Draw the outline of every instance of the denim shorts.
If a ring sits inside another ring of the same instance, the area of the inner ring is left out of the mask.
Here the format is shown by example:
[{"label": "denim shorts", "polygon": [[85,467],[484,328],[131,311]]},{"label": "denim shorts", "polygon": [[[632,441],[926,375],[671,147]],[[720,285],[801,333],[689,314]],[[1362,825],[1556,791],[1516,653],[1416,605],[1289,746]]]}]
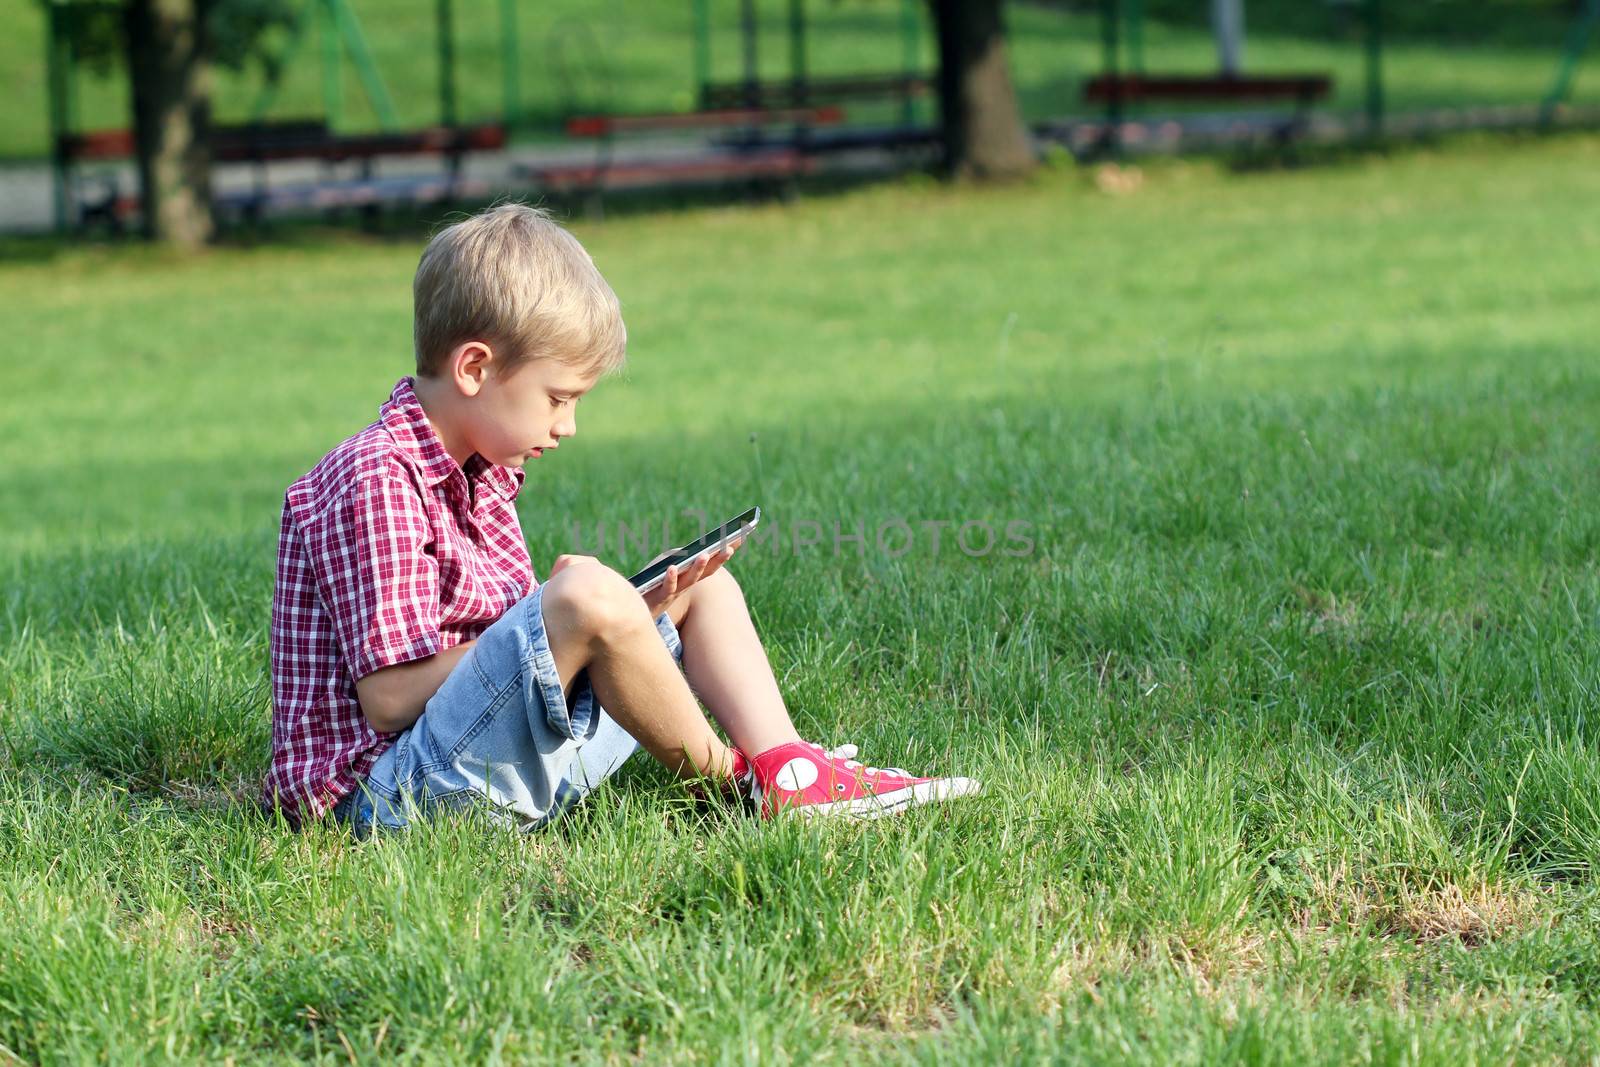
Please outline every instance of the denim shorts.
[{"label": "denim shorts", "polygon": [[[639,749],[638,743],[597,704],[586,670],[573,681],[571,704],[565,696],[548,641],[541,609],[542,585],[492,624],[460,660],[412,726],[398,735],[355,789],[335,807],[334,814],[363,836],[375,828],[398,829],[417,817],[480,804],[495,819],[522,829],[534,829],[572,808]],[[665,612],[655,619],[659,633],[681,668],[682,646],[677,629]]]}]

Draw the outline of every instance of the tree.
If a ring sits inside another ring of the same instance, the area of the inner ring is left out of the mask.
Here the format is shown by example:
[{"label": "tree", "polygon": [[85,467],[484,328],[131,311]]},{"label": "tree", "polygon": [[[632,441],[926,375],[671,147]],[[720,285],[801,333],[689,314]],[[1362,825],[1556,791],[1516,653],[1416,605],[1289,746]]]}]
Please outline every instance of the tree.
[{"label": "tree", "polygon": [[75,16],[65,22],[77,55],[104,74],[120,63],[129,77],[133,136],[138,173],[143,233],[150,239],[194,249],[209,240],[215,231],[211,205],[209,139],[213,66],[218,64],[237,69],[253,58],[261,61],[268,77],[276,77],[277,69],[260,47],[268,28],[292,23],[290,0],[125,0],[120,6],[106,3],[67,5]]},{"label": "tree", "polygon": [[126,9],[126,48],[144,234],[149,238],[192,249],[210,241],[215,229],[211,208],[209,135],[210,121],[211,59],[204,0],[131,0]]},{"label": "tree", "polygon": [[1023,122],[1008,67],[1002,0],[929,0],[938,42],[939,61],[938,90],[946,165],[952,175],[985,179],[1015,178],[1026,174],[1037,165],[1036,152]]}]

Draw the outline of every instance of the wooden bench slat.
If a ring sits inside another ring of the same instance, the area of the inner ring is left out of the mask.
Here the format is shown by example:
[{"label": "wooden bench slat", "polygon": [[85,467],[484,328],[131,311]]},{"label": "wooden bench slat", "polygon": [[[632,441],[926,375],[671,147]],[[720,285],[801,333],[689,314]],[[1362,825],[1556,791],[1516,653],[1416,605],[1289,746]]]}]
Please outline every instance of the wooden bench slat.
[{"label": "wooden bench slat", "polygon": [[216,194],[213,199],[220,206],[238,210],[265,207],[320,209],[348,207],[364,207],[404,201],[422,203],[459,198],[488,196],[494,191],[489,183],[480,179],[429,175],[425,176],[402,176],[329,182],[308,182],[277,186],[262,190],[238,190]]},{"label": "wooden bench slat", "polygon": [[711,83],[702,88],[702,105],[709,110],[755,106],[763,108],[797,107],[813,104],[843,103],[856,98],[922,96],[931,90],[929,79],[923,76],[892,73],[812,77],[802,84],[789,80],[757,82],[753,86],[742,82]]},{"label": "wooden bench slat", "polygon": [[[424,203],[459,198],[484,197],[493,194],[494,188],[482,179],[431,176],[400,176],[327,182],[304,182],[259,189],[240,189],[213,192],[213,202],[218,208],[245,211],[266,207],[314,209],[361,207],[398,202]],[[108,203],[107,208],[115,218],[125,221],[137,215],[140,207],[138,196],[121,193]]]},{"label": "wooden bench slat", "polygon": [[802,153],[792,150],[758,152],[681,158],[625,161],[599,166],[572,165],[522,168],[520,173],[546,188],[557,191],[649,185],[667,181],[695,181],[737,178],[788,177],[810,171],[812,164]]},{"label": "wooden bench slat", "polygon": [[[321,120],[289,120],[273,122],[236,125],[213,125],[211,132],[213,151],[233,149],[237,145],[251,142],[267,145],[319,143],[332,136]],[[131,158],[137,150],[132,130],[113,128],[61,135],[57,145],[68,160],[106,160]]]},{"label": "wooden bench slat", "polygon": [[592,115],[576,116],[566,121],[566,132],[573,137],[599,137],[621,133],[705,129],[782,124],[834,125],[843,121],[844,111],[837,107],[763,109],[733,108],[697,112],[625,115]]},{"label": "wooden bench slat", "polygon": [[[212,126],[209,139],[214,161],[223,162],[263,163],[270,161],[308,159],[328,162],[369,161],[388,156],[455,156],[465,152],[501,149],[507,144],[505,127],[494,124],[466,127],[431,127],[418,130],[335,136],[318,119],[279,122]],[[316,208],[373,207],[386,202],[426,202],[487,196],[496,191],[485,181],[448,173],[296,182],[213,194],[216,206],[249,212],[264,207]],[[130,159],[135,147],[131,130],[110,129],[61,136],[56,147],[67,162]],[[108,216],[115,224],[137,214],[138,200],[112,187],[103,203],[81,202],[84,218]]]},{"label": "wooden bench slat", "polygon": [[773,127],[836,125],[844,120],[843,109],[836,107],[732,107],[683,113],[573,116],[565,126],[570,136],[600,139],[620,135],[676,131],[732,131],[720,140],[724,146],[697,154],[615,159],[607,146],[603,146],[592,163],[519,166],[517,173],[549,192],[599,192],[624,188],[733,179],[789,178],[814,169],[808,155],[792,144],[766,145],[757,138],[747,142],[739,140],[740,131],[763,131]]},{"label": "wooden bench slat", "polygon": [[[319,122],[296,122],[292,123],[213,127],[210,140],[214,160],[225,162],[245,162],[263,160],[314,159],[333,161],[374,158],[387,155],[439,155],[469,151],[498,150],[506,145],[505,127],[493,124],[469,127],[433,127],[410,131],[336,136]],[[62,136],[59,150],[71,161],[125,159],[134,156],[134,138],[131,130],[109,129]]]},{"label": "wooden bench slat", "polygon": [[1084,96],[1087,101],[1104,102],[1114,99],[1133,101],[1152,99],[1297,99],[1306,101],[1325,97],[1331,92],[1332,78],[1325,75],[1282,75],[1266,76],[1098,75],[1085,84]]}]

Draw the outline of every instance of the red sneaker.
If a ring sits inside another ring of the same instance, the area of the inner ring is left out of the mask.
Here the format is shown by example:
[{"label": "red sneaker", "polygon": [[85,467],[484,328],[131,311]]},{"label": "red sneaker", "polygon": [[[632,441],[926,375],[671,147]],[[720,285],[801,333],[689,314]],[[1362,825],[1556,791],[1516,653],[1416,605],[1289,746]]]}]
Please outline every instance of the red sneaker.
[{"label": "red sneaker", "polygon": [[724,779],[701,778],[684,781],[684,788],[694,800],[701,803],[709,802],[714,795],[724,801],[741,803],[756,806],[755,782],[751,760],[740,750],[732,747],[733,765],[731,775]]},{"label": "red sneaker", "polygon": [[978,781],[963,777],[941,778],[915,777],[898,768],[880,769],[866,766],[853,759],[857,749],[847,744],[831,751],[813,743],[799,742],[778,746],[753,757],[755,799],[764,818],[788,811],[800,815],[841,815],[858,818],[873,818],[896,813],[911,807],[977,793],[982,790]]}]

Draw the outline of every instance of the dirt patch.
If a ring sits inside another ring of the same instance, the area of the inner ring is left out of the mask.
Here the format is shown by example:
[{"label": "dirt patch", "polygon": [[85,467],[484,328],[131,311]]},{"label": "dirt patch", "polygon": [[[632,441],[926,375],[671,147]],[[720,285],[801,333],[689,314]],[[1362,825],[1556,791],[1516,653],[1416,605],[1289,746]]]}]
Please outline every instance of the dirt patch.
[{"label": "dirt patch", "polygon": [[1062,995],[1085,993],[1098,1001],[1097,987],[1108,977],[1124,975],[1132,971],[1139,963],[1137,953],[1123,941],[1107,938],[1097,938],[1086,940],[1075,940],[1070,944],[1061,946],[1059,960],[1051,976],[1049,987],[1057,1000]]},{"label": "dirt patch", "polygon": [[897,1041],[910,1037],[935,1035],[943,1031],[954,1021],[956,1014],[954,1006],[945,1000],[930,1004],[921,1015],[897,1015],[879,1014],[846,1022],[839,1029],[841,1036],[848,1040],[871,1043]]},{"label": "dirt patch", "polygon": [[1325,929],[1335,925],[1355,928],[1373,927],[1385,934],[1417,944],[1456,942],[1473,948],[1527,928],[1549,922],[1550,904],[1548,894],[1531,887],[1485,881],[1415,886],[1403,881],[1388,883],[1371,876],[1353,876],[1342,863],[1321,877],[1313,876],[1313,902],[1297,916],[1302,929]]},{"label": "dirt patch", "polygon": [[1099,1000],[1098,987],[1106,981],[1127,976],[1142,970],[1169,970],[1187,979],[1202,993],[1211,994],[1264,971],[1271,963],[1270,945],[1275,935],[1246,928],[1220,935],[1214,932],[1188,934],[1180,932],[1145,940],[1132,941],[1110,938],[1079,940],[1062,947],[1049,983],[1055,1001],[1079,992]]},{"label": "dirt patch", "polygon": [[1394,932],[1420,943],[1456,941],[1469,946],[1484,944],[1533,924],[1548,904],[1539,893],[1485,884],[1464,888],[1453,884],[1421,892],[1403,894],[1390,915],[1390,926]]},{"label": "dirt patch", "polygon": [[1331,591],[1313,589],[1297,584],[1291,587],[1304,612],[1311,617],[1311,631],[1316,634],[1335,633],[1348,633],[1354,631],[1360,620],[1359,603],[1352,597],[1340,598]]}]

